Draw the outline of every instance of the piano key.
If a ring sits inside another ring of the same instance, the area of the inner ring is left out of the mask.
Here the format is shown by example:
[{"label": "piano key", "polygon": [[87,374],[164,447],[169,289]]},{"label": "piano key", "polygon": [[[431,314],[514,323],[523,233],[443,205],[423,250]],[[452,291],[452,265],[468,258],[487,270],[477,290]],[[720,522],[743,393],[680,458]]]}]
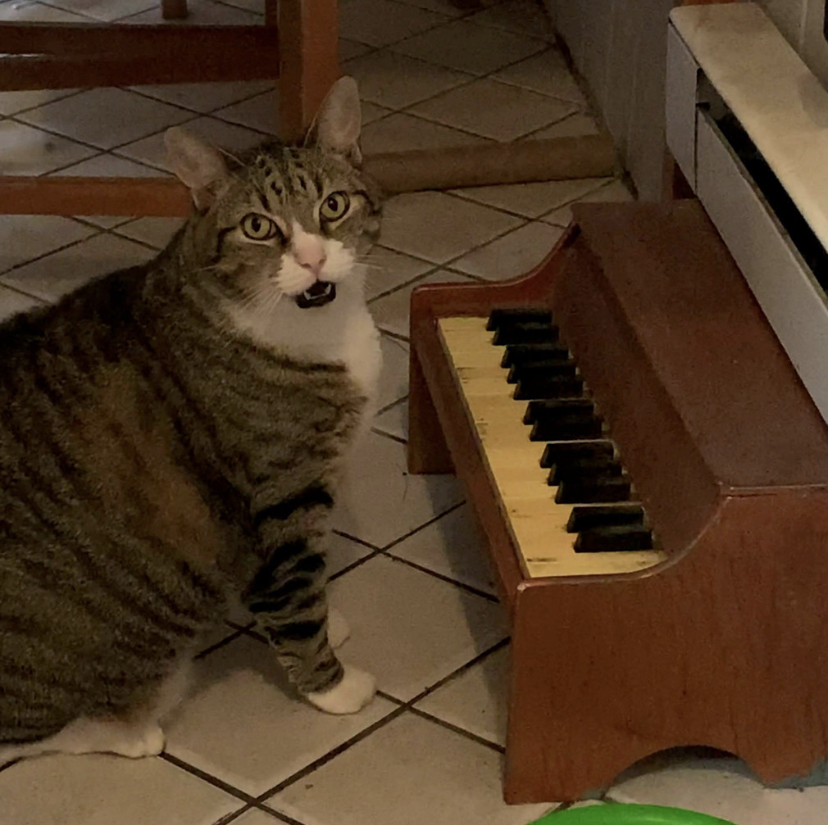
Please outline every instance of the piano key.
[{"label": "piano key", "polygon": [[[578,398],[576,399],[552,400],[544,400],[530,401],[523,418],[523,424],[530,425],[540,420],[553,421],[557,418],[590,418],[595,417],[594,403],[588,398]],[[549,441],[556,440],[550,437]]]},{"label": "piano key", "polygon": [[512,396],[517,400],[560,399],[578,397],[583,394],[583,382],[580,378],[572,377],[550,376],[539,375],[520,378]]},{"label": "piano key", "polygon": [[541,458],[540,466],[544,468],[550,468],[561,461],[573,461],[595,459],[602,457],[611,458],[614,454],[614,447],[612,442],[608,439],[597,440],[550,443],[546,445]]},{"label": "piano key", "polygon": [[621,504],[607,506],[597,505],[577,506],[573,507],[567,526],[568,533],[579,533],[596,528],[631,525],[644,525],[644,510],[640,504]]},{"label": "piano key", "polygon": [[[437,320],[440,336],[459,380],[464,404],[486,457],[486,464],[509,520],[516,544],[517,559],[528,577],[604,575],[636,571],[649,568],[667,559],[661,550],[632,551],[627,553],[607,552],[574,553],[575,535],[566,530],[575,508],[571,505],[555,505],[554,500],[556,489],[546,485],[547,470],[541,467],[538,460],[539,444],[529,441],[522,417],[527,405],[512,398],[512,387],[505,382],[506,373],[499,368],[502,352],[491,344],[492,334],[486,330],[486,319],[464,316]],[[551,444],[546,449],[560,449],[569,445]],[[489,370],[493,363],[499,369]],[[572,442],[579,444],[600,442]]]},{"label": "piano key", "polygon": [[493,331],[503,326],[507,326],[524,323],[544,323],[552,327],[552,316],[550,311],[529,311],[521,309],[496,309],[491,312],[485,329]]},{"label": "piano key", "polygon": [[628,476],[623,474],[619,476],[605,476],[589,478],[578,478],[561,482],[557,487],[555,502],[563,504],[601,503],[629,501],[631,491],[631,484]]},{"label": "piano key", "polygon": [[529,377],[537,375],[548,376],[555,376],[573,378],[577,375],[577,368],[574,361],[570,360],[554,360],[515,364],[511,366],[506,374],[507,383],[516,383],[524,376]]},{"label": "piano key", "polygon": [[500,327],[494,332],[492,341],[496,345],[506,345],[540,343],[552,343],[557,342],[558,338],[557,328],[541,323],[528,322]]},{"label": "piano key", "polygon": [[575,541],[574,548],[576,553],[607,552],[625,552],[647,550],[653,548],[652,535],[649,529],[640,525],[621,525],[623,526],[598,527],[580,533]]},{"label": "piano key", "polygon": [[616,477],[622,475],[623,469],[621,463],[614,458],[606,459],[589,460],[570,462],[563,461],[554,465],[549,473],[548,484],[556,486],[565,481],[580,480],[586,481],[594,477]]},{"label": "piano key", "polygon": [[572,360],[570,351],[558,341],[544,343],[530,344],[515,344],[507,345],[502,357],[501,366],[506,368],[521,364],[530,364],[540,361],[551,361],[555,360],[564,361]]}]

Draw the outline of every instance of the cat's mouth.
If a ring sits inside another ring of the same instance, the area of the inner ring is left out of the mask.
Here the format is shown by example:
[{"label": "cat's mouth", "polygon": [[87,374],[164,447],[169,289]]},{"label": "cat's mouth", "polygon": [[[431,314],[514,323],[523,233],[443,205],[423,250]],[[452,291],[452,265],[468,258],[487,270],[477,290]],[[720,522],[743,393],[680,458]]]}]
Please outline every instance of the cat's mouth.
[{"label": "cat's mouth", "polygon": [[333,301],[336,296],[336,286],[333,282],[317,281],[310,288],[295,296],[295,300],[299,308],[306,308],[319,307],[327,304]]}]

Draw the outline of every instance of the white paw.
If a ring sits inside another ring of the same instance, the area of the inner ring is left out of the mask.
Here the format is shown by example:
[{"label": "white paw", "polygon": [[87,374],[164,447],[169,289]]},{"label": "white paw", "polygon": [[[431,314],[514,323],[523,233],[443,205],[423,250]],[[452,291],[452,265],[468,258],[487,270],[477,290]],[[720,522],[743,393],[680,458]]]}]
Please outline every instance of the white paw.
[{"label": "white paw", "polygon": [[319,709],[332,714],[349,714],[356,713],[368,704],[374,696],[376,691],[376,682],[373,676],[354,667],[345,665],[343,678],[336,686],[326,691],[307,694],[307,699]]},{"label": "white paw", "polygon": [[333,649],[339,648],[350,637],[350,627],[341,612],[335,608],[329,607],[328,611],[327,626],[327,636],[329,645]]},{"label": "white paw", "polygon": [[111,747],[113,752],[129,758],[141,758],[160,754],[163,750],[165,745],[165,736],[160,726],[155,725],[138,734],[133,738],[127,738]]}]

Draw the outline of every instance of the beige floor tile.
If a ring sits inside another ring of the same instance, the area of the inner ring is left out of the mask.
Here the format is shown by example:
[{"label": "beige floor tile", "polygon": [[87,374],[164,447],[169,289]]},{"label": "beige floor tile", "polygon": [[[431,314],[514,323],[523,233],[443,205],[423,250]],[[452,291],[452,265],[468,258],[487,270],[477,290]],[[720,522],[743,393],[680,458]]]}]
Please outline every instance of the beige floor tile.
[{"label": "beige floor tile", "polygon": [[274,816],[263,811],[254,809],[247,812],[237,819],[233,821],[233,825],[279,825],[283,822]]},{"label": "beige floor tile", "polygon": [[526,139],[543,139],[559,137],[575,137],[588,134],[598,134],[602,131],[596,120],[592,116],[577,112],[556,123],[528,135]]},{"label": "beige floor tile", "polygon": [[0,773],[0,821],[6,825],[143,825],[212,825],[217,819],[243,807],[241,801],[159,758],[133,760],[105,755],[51,756],[21,762]]},{"label": "beige floor tile", "polygon": [[112,88],[95,88],[18,115],[20,119],[31,124],[104,149],[108,149],[135,140],[172,125],[181,123],[192,118],[191,112],[120,89]]},{"label": "beige floor tile", "polygon": [[94,234],[95,230],[68,218],[44,215],[37,216],[17,215],[2,215],[0,219],[0,273],[59,248],[79,241]]},{"label": "beige floor tile", "polygon": [[340,27],[341,35],[348,39],[378,47],[391,44],[438,25],[447,20],[446,16],[424,9],[387,0],[344,0],[340,7]]},{"label": "beige floor tile", "polygon": [[586,107],[586,101],[576,81],[567,68],[563,58],[558,50],[550,50],[539,54],[519,63],[504,68],[493,75],[496,79],[544,94],[572,102],[581,107]]},{"label": "beige floor tile", "polygon": [[167,725],[167,752],[252,795],[259,795],[375,723],[395,707],[385,700],[377,699],[357,715],[345,716],[326,715],[299,698],[289,686],[272,650],[265,644],[247,636],[242,636],[195,663],[193,692]]},{"label": "beige floor tile", "polygon": [[110,0],[49,0],[50,5],[91,17],[104,22],[112,21],[150,9],[158,5],[157,0],[118,0],[114,2]]},{"label": "beige floor tile", "polygon": [[494,574],[489,558],[489,552],[470,511],[467,503],[443,516],[392,547],[388,552],[392,555],[416,564],[492,595],[496,595]]},{"label": "beige floor tile", "polygon": [[[230,152],[237,153],[257,145],[267,138],[260,132],[214,118],[205,116],[197,118],[186,123],[183,127],[202,139]],[[167,167],[167,154],[164,142],[164,133],[160,132],[154,135],[118,148],[117,154],[121,155],[166,171]]]},{"label": "beige floor tile", "polygon": [[329,577],[336,575],[346,568],[369,555],[373,551],[364,545],[343,536],[333,533],[327,541],[327,573]]},{"label": "beige floor tile", "polygon": [[452,263],[453,267],[488,280],[509,280],[528,273],[548,255],[563,232],[560,227],[540,222],[532,222],[474,251]]},{"label": "beige floor tile", "polygon": [[568,204],[552,211],[543,216],[541,220],[545,222],[559,226],[567,226],[572,219],[572,213],[571,209],[572,203],[586,203],[595,202],[599,203],[610,202],[628,202],[634,199],[629,190],[620,180],[614,180],[580,197],[576,198]]},{"label": "beige floor tile", "polygon": [[0,93],[0,115],[12,115],[77,93],[78,90],[68,89],[60,90],[39,90],[4,92]]},{"label": "beige floor tile", "polygon": [[437,271],[413,282],[393,292],[370,303],[369,308],[379,328],[407,337],[409,336],[410,304],[412,290],[423,284],[454,282],[467,283],[472,280],[462,275],[444,270]]},{"label": "beige floor tile", "polygon": [[478,75],[484,75],[543,50],[547,45],[540,40],[485,26],[479,26],[462,19],[407,40],[394,46],[394,51],[450,68]]},{"label": "beige floor tile", "polygon": [[454,477],[445,475],[408,475],[406,471],[407,458],[405,445],[379,434],[368,433],[357,450],[347,472],[333,521],[333,528],[381,549],[442,513],[463,501],[463,491]]},{"label": "beige floor tile", "polygon": [[450,0],[399,0],[399,1],[416,7],[425,9],[440,13],[449,17],[461,17],[469,14],[470,12],[461,8]]},{"label": "beige floor tile", "polygon": [[279,108],[278,93],[275,89],[255,97],[218,110],[213,113],[215,117],[271,135],[275,135],[278,131],[278,112]]},{"label": "beige floor tile", "polygon": [[350,61],[344,70],[356,79],[363,99],[391,109],[400,109],[467,82],[471,79],[471,75],[455,71],[387,50],[380,50]]},{"label": "beige floor tile", "polygon": [[13,2],[5,2],[0,7],[0,21],[13,22],[62,23],[90,23],[89,18],[83,15],[77,14],[72,10],[61,9],[54,6],[36,2],[27,3]]},{"label": "beige floor tile", "polygon": [[274,82],[266,81],[180,84],[151,86],[137,86],[134,90],[150,97],[201,113],[208,113],[273,89]]},{"label": "beige floor tile", "polygon": [[410,700],[506,637],[505,615],[499,605],[397,561],[378,555],[331,583],[329,587],[330,602],[343,613],[351,627],[351,637],[340,650],[343,660],[352,661],[375,675],[380,689],[401,700]]},{"label": "beige floor tile", "polygon": [[[154,177],[163,176],[167,172],[109,153],[101,153],[93,157],[51,173],[54,176],[125,177]],[[121,223],[129,219],[123,218]]]},{"label": "beige floor tile", "polygon": [[21,293],[4,286],[0,286],[0,321],[4,321],[16,314],[27,310],[36,306],[42,306],[43,302],[30,296]]},{"label": "beige floor tile", "polygon": [[653,769],[635,778],[624,781],[610,789],[609,798],[622,802],[672,806],[700,812],[742,825],[809,825],[824,821],[825,811],[828,804],[828,787],[810,787],[803,790],[789,789],[782,790],[766,789],[751,776],[744,764],[737,760],[727,758],[707,760],[665,756],[666,767]]},{"label": "beige floor tile", "polygon": [[501,777],[501,757],[495,751],[429,721],[412,715],[403,715],[315,772],[311,781],[297,783],[268,801],[268,805],[297,819],[319,825],[431,825],[527,825],[549,809],[550,805],[507,806],[502,800]]},{"label": "beige floor tile", "polygon": [[[38,175],[47,173],[97,154],[95,150],[70,140],[13,120],[5,120],[0,123],[0,174]],[[40,110],[36,109],[30,111],[36,113]],[[23,118],[31,113],[23,113]]]},{"label": "beige floor tile", "polygon": [[521,34],[548,39],[554,39],[554,33],[550,18],[542,4],[529,0],[506,0],[471,16],[469,20],[475,24],[490,26]]},{"label": "beige floor tile", "polygon": [[510,185],[478,187],[454,190],[454,194],[487,205],[534,219],[607,183],[607,178],[592,178],[529,183]]},{"label": "beige floor tile", "polygon": [[379,246],[375,246],[362,260],[366,267],[366,298],[370,300],[380,294],[396,288],[423,274],[433,267],[431,263]]},{"label": "beige floor tile", "polygon": [[413,150],[438,149],[449,147],[466,146],[485,143],[486,139],[404,113],[395,113],[367,127],[363,132],[361,143],[362,148],[365,154]]},{"label": "beige floor tile", "polygon": [[340,65],[361,56],[373,50],[374,47],[356,41],[340,38],[339,43],[339,55]]},{"label": "beige floor tile", "polygon": [[407,344],[384,334],[381,338],[381,346],[383,362],[379,383],[379,390],[377,402],[377,409],[381,409],[397,401],[407,395],[408,389],[409,349]]},{"label": "beige floor tile", "polygon": [[[184,21],[166,21],[165,25],[257,25],[263,22],[262,17],[244,8],[235,7],[231,4],[226,4],[222,2],[211,2],[211,0],[187,0],[188,16]],[[129,17],[124,21],[129,23],[152,24],[164,22],[161,15],[160,3],[156,0],[147,11]]]},{"label": "beige floor tile", "polygon": [[504,646],[420,701],[416,707],[445,721],[501,746],[505,746],[506,742],[510,649]]},{"label": "beige floor tile", "polygon": [[83,242],[51,254],[41,259],[21,266],[3,275],[0,281],[50,302],[79,287],[91,279],[128,266],[132,266],[147,261],[155,254],[147,247],[104,233]]},{"label": "beige floor tile", "polygon": [[408,404],[407,400],[402,400],[376,417],[374,423],[374,429],[387,433],[403,440],[407,440],[408,434]]},{"label": "beige floor tile", "polygon": [[547,125],[560,121],[574,111],[574,104],[486,78],[445,93],[412,107],[411,112],[422,117],[500,141],[511,141]]},{"label": "beige floor tile", "polygon": [[228,5],[234,6],[260,15],[264,15],[265,9],[265,0],[220,0]]},{"label": "beige floor tile", "polygon": [[437,263],[444,263],[519,225],[521,220],[489,208],[463,201],[440,192],[423,192],[400,195],[392,198],[385,206],[381,241],[386,246]]},{"label": "beige floor tile", "polygon": [[390,114],[392,110],[377,105],[366,101],[361,101],[361,123],[363,127]]},{"label": "beige floor tile", "polygon": [[139,219],[117,229],[117,234],[124,236],[131,239],[140,241],[158,249],[165,248],[177,230],[185,221],[181,218],[147,217]]}]

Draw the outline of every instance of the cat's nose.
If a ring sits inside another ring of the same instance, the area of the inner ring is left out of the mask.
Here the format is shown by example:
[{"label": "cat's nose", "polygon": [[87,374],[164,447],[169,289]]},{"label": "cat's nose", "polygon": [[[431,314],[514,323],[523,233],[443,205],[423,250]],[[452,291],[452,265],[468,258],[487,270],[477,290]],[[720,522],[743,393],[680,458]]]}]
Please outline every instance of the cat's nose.
[{"label": "cat's nose", "polygon": [[327,260],[325,253],[320,253],[319,255],[307,256],[308,255],[302,257],[296,256],[297,261],[301,267],[312,273],[318,279]]}]

